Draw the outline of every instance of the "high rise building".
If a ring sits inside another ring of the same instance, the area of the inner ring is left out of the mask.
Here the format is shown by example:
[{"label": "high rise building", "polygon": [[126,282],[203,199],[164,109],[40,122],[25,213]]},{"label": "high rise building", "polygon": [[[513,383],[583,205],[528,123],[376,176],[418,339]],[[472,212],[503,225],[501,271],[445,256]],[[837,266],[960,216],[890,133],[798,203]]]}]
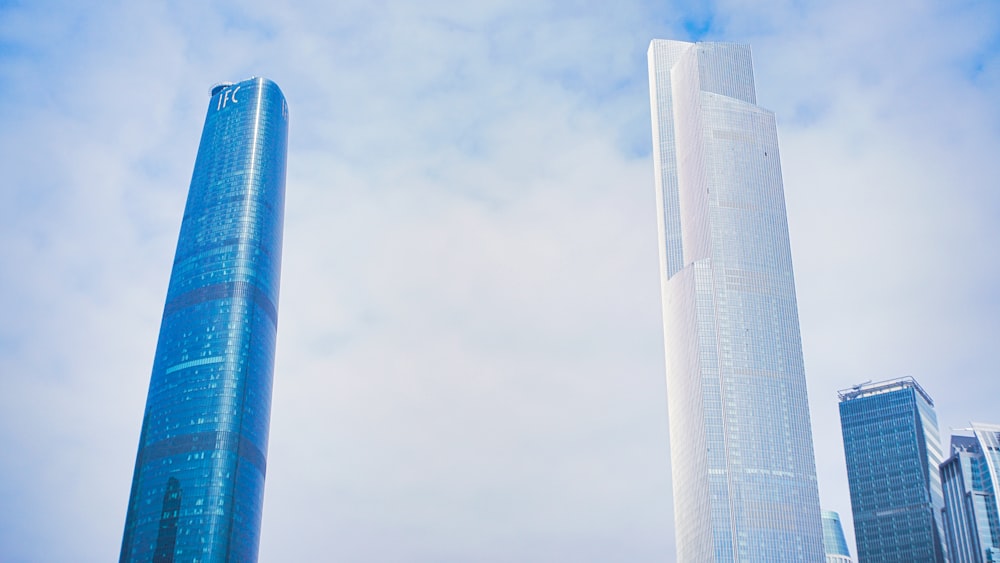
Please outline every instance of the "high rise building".
[{"label": "high rise building", "polygon": [[909,563],[916,562],[942,562],[946,560],[940,513],[943,505],[939,466],[943,458],[933,401],[912,377],[875,383],[865,383],[839,392],[839,406],[859,563],[871,561]]},{"label": "high rise building", "polygon": [[279,88],[270,80],[253,78],[213,88],[189,191],[167,293],[139,443],[120,556],[121,562],[190,562],[257,561],[265,473],[279,288],[288,119],[287,105]]},{"label": "high rise building", "polygon": [[951,457],[940,465],[940,470],[944,499],[943,521],[950,563],[975,563],[1000,562],[1000,509],[998,505],[997,488],[1000,466],[1000,425],[972,423],[970,430],[973,436],[954,435],[951,441]]},{"label": "high rise building", "polygon": [[677,552],[680,562],[729,561],[823,561],[824,549],[806,385],[774,114],[756,105],[750,49],[747,45],[653,40],[648,51],[659,244]]},{"label": "high rise building", "polygon": [[824,510],[822,513],[822,519],[824,538],[824,547],[826,555],[826,563],[850,563],[852,562],[838,512],[832,511],[828,511]]}]

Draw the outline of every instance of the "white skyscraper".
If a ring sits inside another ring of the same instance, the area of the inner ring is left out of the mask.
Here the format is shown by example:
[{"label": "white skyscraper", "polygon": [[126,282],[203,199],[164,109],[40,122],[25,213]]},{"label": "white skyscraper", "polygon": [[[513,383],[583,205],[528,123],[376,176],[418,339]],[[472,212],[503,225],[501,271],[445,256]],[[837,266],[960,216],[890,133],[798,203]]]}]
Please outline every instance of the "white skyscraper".
[{"label": "white skyscraper", "polygon": [[653,40],[648,53],[664,323],[673,488],[678,560],[682,562],[726,561],[757,562],[824,561],[824,548],[812,439],[774,113],[756,106],[750,49],[747,45]]}]

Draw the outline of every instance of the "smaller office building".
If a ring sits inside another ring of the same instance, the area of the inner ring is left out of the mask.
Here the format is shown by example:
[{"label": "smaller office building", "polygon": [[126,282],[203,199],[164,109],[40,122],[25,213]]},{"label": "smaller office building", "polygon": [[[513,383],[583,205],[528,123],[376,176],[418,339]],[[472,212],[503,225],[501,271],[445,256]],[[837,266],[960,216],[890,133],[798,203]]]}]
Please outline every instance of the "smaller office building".
[{"label": "smaller office building", "polygon": [[1000,425],[973,423],[969,431],[972,435],[954,435],[951,441],[951,457],[940,466],[945,505],[943,515],[948,550],[951,563],[983,563],[1000,561],[1000,513],[996,491],[1000,458]]},{"label": "smaller office building", "polygon": [[839,407],[859,562],[943,562],[947,560],[941,520],[943,501],[939,468],[943,458],[933,401],[911,376],[877,383],[864,383],[839,392]]}]

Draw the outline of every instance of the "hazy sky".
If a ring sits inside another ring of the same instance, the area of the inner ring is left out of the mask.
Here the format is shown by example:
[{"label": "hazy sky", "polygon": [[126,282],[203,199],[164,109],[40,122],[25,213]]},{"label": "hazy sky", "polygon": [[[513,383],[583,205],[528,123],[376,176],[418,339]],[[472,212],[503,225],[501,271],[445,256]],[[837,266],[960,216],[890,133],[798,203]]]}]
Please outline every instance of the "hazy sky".
[{"label": "hazy sky", "polygon": [[106,562],[117,558],[154,348],[183,206],[212,83],[263,74],[282,86],[291,112],[280,322],[261,550],[261,561],[416,562],[661,562],[675,559],[645,52],[651,38],[747,41],[753,46],[759,104],[777,113],[822,502],[851,523],[835,391],[858,382],[913,374],[935,399],[943,436],[973,420],[999,423],[1000,241],[1000,2],[955,0],[729,1],[420,1],[96,3],[0,0],[0,562]]}]

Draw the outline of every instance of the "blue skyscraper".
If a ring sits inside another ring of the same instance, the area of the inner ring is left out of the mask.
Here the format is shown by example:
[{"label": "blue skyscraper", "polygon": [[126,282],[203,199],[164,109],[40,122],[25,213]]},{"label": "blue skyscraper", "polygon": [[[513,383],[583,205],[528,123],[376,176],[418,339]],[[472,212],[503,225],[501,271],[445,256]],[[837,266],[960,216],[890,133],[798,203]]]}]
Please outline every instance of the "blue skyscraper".
[{"label": "blue skyscraper", "polygon": [[288,120],[287,106],[279,87],[266,79],[256,78],[213,87],[186,205],[165,304],[143,421],[120,557],[121,562],[193,562],[256,561],[258,547],[265,473],[279,285]]},{"label": "blue skyscraper", "polygon": [[972,423],[971,436],[954,435],[951,442],[951,457],[940,466],[944,503],[943,518],[950,563],[983,563],[1000,561],[1000,509],[998,505],[997,488],[1000,466],[1000,425]]},{"label": "blue skyscraper", "polygon": [[822,513],[822,518],[824,538],[824,547],[826,555],[826,563],[851,563],[850,554],[838,512],[824,510]]},{"label": "blue skyscraper", "polygon": [[750,49],[747,45],[653,40],[648,51],[672,468],[678,560],[682,562],[824,561],[824,549],[806,385],[774,114],[756,104]]},{"label": "blue skyscraper", "polygon": [[859,563],[872,562],[942,562],[946,560],[941,517],[943,502],[939,469],[942,453],[933,401],[912,377],[871,384],[863,384],[839,392],[839,406]]}]

